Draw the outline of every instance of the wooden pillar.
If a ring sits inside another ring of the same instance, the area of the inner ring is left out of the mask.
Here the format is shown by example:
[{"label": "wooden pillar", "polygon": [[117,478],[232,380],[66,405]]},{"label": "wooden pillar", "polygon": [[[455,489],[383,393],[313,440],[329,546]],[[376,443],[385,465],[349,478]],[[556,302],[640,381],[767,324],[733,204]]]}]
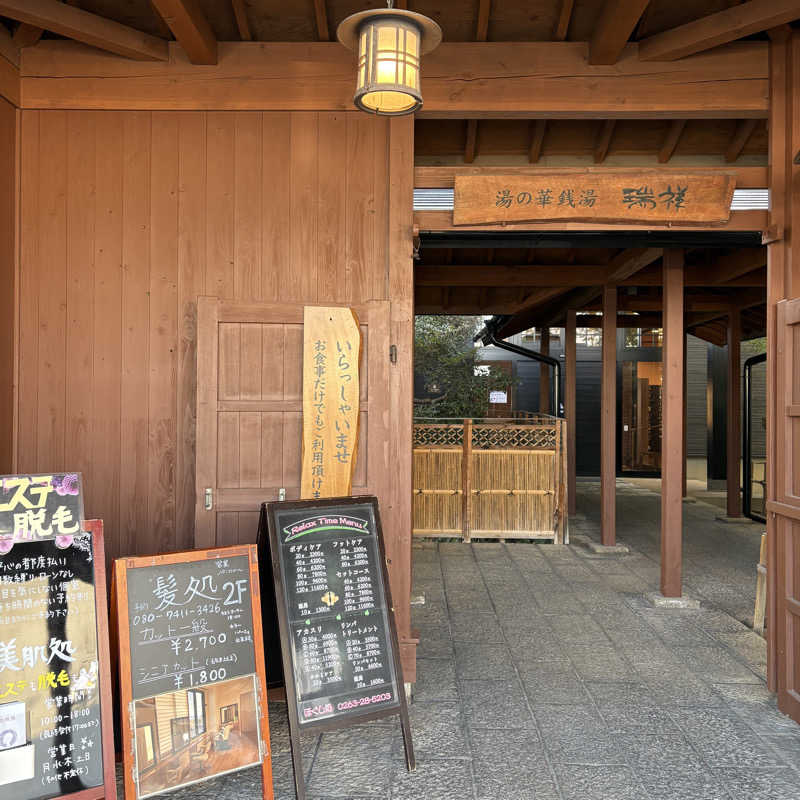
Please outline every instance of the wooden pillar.
[{"label": "wooden pillar", "polygon": [[[551,367],[548,364],[540,363],[539,406],[539,412],[543,414],[548,414],[552,413],[550,406],[551,400],[550,371]],[[540,353],[544,355],[549,355],[550,333],[549,327],[543,327],[540,332]]]},{"label": "wooden pillar", "polygon": [[601,543],[606,546],[614,546],[616,541],[616,379],[617,289],[616,285],[604,285],[603,290],[602,357],[601,421]]},{"label": "wooden pillar", "polygon": [[688,444],[687,440],[688,432],[687,418],[688,412],[687,365],[687,352],[688,336],[684,330],[683,337],[683,391],[682,424],[683,429],[682,438],[682,497],[687,498],[687,470]]},{"label": "wooden pillar", "polygon": [[663,373],[662,396],[662,481],[661,504],[661,594],[666,597],[680,597],[682,592],[682,495],[683,419],[684,346],[683,250],[669,248],[664,250],[663,263]]},{"label": "wooden pillar", "polygon": [[727,388],[727,445],[726,449],[727,505],[727,517],[741,517],[740,488],[741,419],[740,343],[741,339],[741,312],[737,309],[731,311],[728,317],[727,344],[728,377]]},{"label": "wooden pillar", "polygon": [[575,310],[568,310],[567,314],[565,332],[565,412],[567,431],[567,455],[568,465],[567,474],[568,512],[570,516],[576,514],[576,419],[576,318],[577,314]]}]

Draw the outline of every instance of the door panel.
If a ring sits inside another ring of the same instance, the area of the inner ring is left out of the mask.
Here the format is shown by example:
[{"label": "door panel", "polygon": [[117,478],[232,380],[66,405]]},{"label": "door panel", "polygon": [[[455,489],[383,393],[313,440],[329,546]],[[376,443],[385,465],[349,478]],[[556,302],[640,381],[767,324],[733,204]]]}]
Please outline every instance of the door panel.
[{"label": "door panel", "polygon": [[770,573],[775,579],[776,604],[778,701],[779,708],[800,723],[800,299],[780,301],[777,305],[777,426],[777,456],[774,471],[775,500],[767,502],[767,510],[775,515],[776,553],[776,566]]},{"label": "door panel", "polygon": [[[279,489],[285,488],[287,500],[299,497],[302,439],[302,393],[303,305],[261,305],[227,303],[214,298],[198,298],[197,503],[195,517],[195,546],[206,547],[255,541],[260,503],[278,498]],[[382,494],[386,483],[385,445],[388,441],[388,407],[389,303],[374,302],[355,307],[362,335],[359,445],[353,480],[353,494]],[[212,510],[205,510],[206,489],[212,489]]]}]

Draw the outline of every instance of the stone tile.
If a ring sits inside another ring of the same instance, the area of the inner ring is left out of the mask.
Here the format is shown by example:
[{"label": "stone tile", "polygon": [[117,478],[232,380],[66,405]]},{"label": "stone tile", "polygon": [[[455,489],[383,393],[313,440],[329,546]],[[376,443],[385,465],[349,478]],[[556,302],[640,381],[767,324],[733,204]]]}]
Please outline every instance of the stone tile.
[{"label": "stone tile", "polygon": [[453,660],[437,659],[425,659],[419,658],[417,662],[417,681],[413,689],[414,698],[419,702],[432,701],[452,701],[458,699],[455,676],[455,664]]},{"label": "stone tile", "polygon": [[550,705],[546,706],[536,705],[534,709],[534,715],[539,725],[545,746],[553,763],[558,764],[608,765],[622,765],[626,763],[624,754],[619,745],[619,737],[608,730],[596,709],[591,706],[566,705],[560,706]]},{"label": "stone tile", "polygon": [[646,735],[632,734],[619,735],[620,746],[625,753],[628,761],[638,774],[644,775],[652,773],[661,774],[669,771],[690,773],[704,770],[703,763],[692,745],[686,737],[680,734],[650,734]]},{"label": "stone tile", "polygon": [[685,771],[669,769],[663,770],[650,770],[643,773],[637,773],[651,800],[731,800],[731,796],[723,782],[717,777],[707,771],[706,766],[692,771]]},{"label": "stone tile", "polygon": [[761,683],[761,679],[750,668],[739,661],[725,648],[717,646],[708,647],[691,647],[681,648],[680,653],[686,668],[704,680],[720,683]]},{"label": "stone tile", "polygon": [[503,643],[505,639],[498,618],[494,613],[476,612],[462,612],[452,611],[450,617],[452,636],[453,641],[458,642],[493,643]]},{"label": "stone tile", "polygon": [[567,646],[567,653],[578,675],[585,680],[600,681],[616,681],[630,674],[631,666],[614,647],[592,647],[571,647]]},{"label": "stone tile", "polygon": [[451,612],[464,611],[473,611],[493,613],[494,608],[488,593],[482,590],[468,591],[470,590],[450,591],[448,588],[447,595],[447,603]]},{"label": "stone tile", "polygon": [[460,682],[459,686],[466,721],[471,728],[516,729],[528,729],[534,726],[525,694],[517,680],[470,680]]},{"label": "stone tile", "polygon": [[418,761],[416,772],[397,771],[391,780],[390,797],[405,800],[462,800],[473,797],[473,786],[469,763],[459,760],[449,760],[435,761]]},{"label": "stone tile", "polygon": [[477,800],[508,800],[512,798],[530,798],[534,800],[557,800],[559,795],[545,758],[545,751],[535,730],[516,730],[492,731],[475,729],[471,734],[473,754],[473,767]]},{"label": "stone tile", "polygon": [[455,642],[455,657],[457,677],[461,680],[508,679],[515,676],[515,671],[510,652],[506,646],[501,644],[484,644]]},{"label": "stone tile", "polygon": [[[530,633],[512,631],[507,632],[508,646],[515,664],[519,667],[530,662],[543,662],[550,665],[556,662],[569,663],[569,658],[563,646],[550,631],[544,633],[536,632]],[[561,669],[561,666],[553,668]]]},{"label": "stone tile", "polygon": [[547,593],[534,591],[534,595],[538,606],[542,613],[558,615],[571,614],[582,614],[586,613],[586,608],[575,594],[568,592]]},{"label": "stone tile", "polygon": [[714,637],[730,648],[764,680],[766,680],[767,658],[767,648],[765,640],[753,631],[745,629],[741,631],[716,633]]},{"label": "stone tile", "polygon": [[796,772],[787,768],[777,769],[751,768],[728,768],[714,770],[727,787],[733,800],[797,800],[800,796],[800,788]]},{"label": "stone tile", "polygon": [[611,643],[601,626],[588,616],[572,615],[553,615],[548,620],[555,634],[563,641],[575,645],[582,644],[588,646],[607,646]]},{"label": "stone tile", "polygon": [[573,670],[566,664],[559,664],[555,666],[546,662],[540,662],[536,664],[530,662],[519,667],[520,679],[531,704],[574,705],[582,705],[590,701],[582,682]]},{"label": "stone tile", "polygon": [[[445,758],[450,759],[456,758],[470,759],[469,745],[466,736],[466,727],[459,703],[448,703],[442,702],[428,703],[414,702],[409,707],[409,713],[414,750],[418,759],[425,760]],[[402,736],[398,734],[394,741],[394,750],[397,757],[402,758],[404,750]]]},{"label": "stone tile", "polygon": [[644,789],[628,766],[610,766],[606,765],[588,766],[573,764],[556,764],[555,769],[557,778],[564,800],[626,800],[641,800],[645,795]]},{"label": "stone tile", "polygon": [[420,639],[417,649],[417,657],[425,659],[429,658],[444,659],[452,659],[454,656],[454,652],[450,634],[449,626],[435,625],[425,625],[418,627]]},{"label": "stone tile", "polygon": [[[796,733],[778,734],[770,734],[762,736],[761,739],[766,745],[772,747],[787,765],[791,766],[800,772],[800,725],[798,729]],[[797,783],[800,787],[800,776]]]}]

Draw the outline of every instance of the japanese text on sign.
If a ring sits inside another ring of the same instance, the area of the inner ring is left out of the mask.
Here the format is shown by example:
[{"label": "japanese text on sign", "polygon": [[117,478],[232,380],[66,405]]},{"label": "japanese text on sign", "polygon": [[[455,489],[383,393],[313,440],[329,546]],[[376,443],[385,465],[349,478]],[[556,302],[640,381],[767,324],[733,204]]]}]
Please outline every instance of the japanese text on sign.
[{"label": "japanese text on sign", "polygon": [[735,185],[735,175],[724,173],[679,173],[675,172],[595,170],[584,173],[536,173],[529,175],[468,175],[455,177],[454,224],[506,223],[563,220],[630,223],[644,222],[668,225],[677,224],[721,224],[729,219],[731,201]]},{"label": "japanese text on sign", "polygon": [[360,332],[355,314],[346,308],[305,307],[304,312],[303,431],[303,453],[301,497],[316,499],[350,494],[358,440]]}]

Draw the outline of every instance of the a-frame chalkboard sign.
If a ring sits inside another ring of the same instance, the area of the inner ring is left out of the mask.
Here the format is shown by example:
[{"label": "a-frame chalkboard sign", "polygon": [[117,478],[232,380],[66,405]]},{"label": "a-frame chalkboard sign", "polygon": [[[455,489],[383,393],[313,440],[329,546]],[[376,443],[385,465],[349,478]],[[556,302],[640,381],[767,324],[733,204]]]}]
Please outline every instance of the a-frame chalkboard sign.
[{"label": "a-frame chalkboard sign", "polygon": [[400,716],[408,770],[416,769],[411,735],[377,499],[371,496],[305,501],[265,503],[282,652],[297,800],[305,800],[305,784],[299,734],[337,729],[392,715]]}]

